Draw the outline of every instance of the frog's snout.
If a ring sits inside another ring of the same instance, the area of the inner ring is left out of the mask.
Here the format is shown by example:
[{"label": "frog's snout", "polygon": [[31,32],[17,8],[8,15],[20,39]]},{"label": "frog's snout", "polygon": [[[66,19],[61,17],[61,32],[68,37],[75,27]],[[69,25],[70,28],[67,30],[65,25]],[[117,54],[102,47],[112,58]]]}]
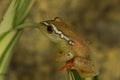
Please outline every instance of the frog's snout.
[{"label": "frog's snout", "polygon": [[46,26],[50,26],[49,25],[46,21],[42,21],[42,22],[39,23]]}]

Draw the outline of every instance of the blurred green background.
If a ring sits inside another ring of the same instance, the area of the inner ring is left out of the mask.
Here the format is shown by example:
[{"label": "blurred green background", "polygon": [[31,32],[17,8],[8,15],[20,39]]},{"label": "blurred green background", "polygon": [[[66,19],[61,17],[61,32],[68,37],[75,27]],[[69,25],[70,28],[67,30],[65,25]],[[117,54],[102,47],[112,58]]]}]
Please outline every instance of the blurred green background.
[{"label": "blurred green background", "polygon": [[[26,22],[39,22],[45,20],[52,19],[57,16],[62,18],[65,22],[69,24],[81,35],[89,42],[89,45],[92,52],[90,54],[99,71],[99,80],[120,80],[120,64],[119,60],[120,56],[120,0],[35,0],[35,2],[28,16],[27,17]],[[45,37],[41,34],[39,30],[35,29],[25,29],[14,51],[14,53],[9,69],[7,77],[7,80],[65,80],[67,79],[66,72],[60,72],[59,69],[62,64],[55,62],[55,53],[57,50],[55,44],[51,42]],[[9,5],[11,0],[0,0],[0,19],[1,19]]]}]

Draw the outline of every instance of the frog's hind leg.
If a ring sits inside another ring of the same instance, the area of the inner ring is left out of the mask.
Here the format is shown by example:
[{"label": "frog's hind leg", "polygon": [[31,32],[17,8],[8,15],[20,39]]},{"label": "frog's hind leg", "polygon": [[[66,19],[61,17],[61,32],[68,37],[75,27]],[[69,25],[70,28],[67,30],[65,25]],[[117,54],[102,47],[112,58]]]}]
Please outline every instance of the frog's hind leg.
[{"label": "frog's hind leg", "polygon": [[97,71],[96,71],[95,67],[92,62],[84,58],[80,57],[76,57],[73,62],[75,67],[76,67],[77,71],[79,72],[82,77],[89,77],[97,75]]}]

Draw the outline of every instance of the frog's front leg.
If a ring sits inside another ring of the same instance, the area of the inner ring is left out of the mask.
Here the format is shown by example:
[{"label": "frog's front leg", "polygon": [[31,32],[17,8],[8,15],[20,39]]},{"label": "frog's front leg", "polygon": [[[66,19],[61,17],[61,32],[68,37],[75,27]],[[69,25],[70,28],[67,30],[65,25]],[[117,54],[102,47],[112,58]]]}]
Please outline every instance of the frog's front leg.
[{"label": "frog's front leg", "polygon": [[60,49],[59,53],[56,54],[56,61],[61,62],[65,62],[71,60],[74,56],[74,54],[69,50],[63,50],[61,51]]},{"label": "frog's front leg", "polygon": [[[73,51],[72,51],[71,47],[70,47],[64,42],[60,42],[56,45],[59,47],[59,53],[56,54],[56,61],[61,62],[66,62],[70,60],[74,57]],[[59,45],[59,43],[60,43],[60,44]]]}]

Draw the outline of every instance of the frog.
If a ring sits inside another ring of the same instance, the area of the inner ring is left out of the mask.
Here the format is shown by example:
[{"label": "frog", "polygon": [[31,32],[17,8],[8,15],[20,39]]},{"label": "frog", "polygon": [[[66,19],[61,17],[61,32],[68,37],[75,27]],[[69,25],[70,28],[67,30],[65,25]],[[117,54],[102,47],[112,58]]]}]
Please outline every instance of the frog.
[{"label": "frog", "polygon": [[62,67],[61,66],[61,70],[67,69],[68,70],[77,70],[81,76],[82,77],[90,77],[98,75],[98,71],[96,70],[95,66],[90,59],[89,56],[88,48],[84,39],[80,37],[79,33],[75,31],[72,27],[68,27],[70,26],[64,22],[60,17],[56,17],[52,20],[48,20],[40,22],[41,26],[39,28],[42,33],[47,37],[48,37],[48,39],[55,43],[55,44],[58,49],[58,51],[56,53],[56,61],[59,62],[63,62],[67,63]]}]

